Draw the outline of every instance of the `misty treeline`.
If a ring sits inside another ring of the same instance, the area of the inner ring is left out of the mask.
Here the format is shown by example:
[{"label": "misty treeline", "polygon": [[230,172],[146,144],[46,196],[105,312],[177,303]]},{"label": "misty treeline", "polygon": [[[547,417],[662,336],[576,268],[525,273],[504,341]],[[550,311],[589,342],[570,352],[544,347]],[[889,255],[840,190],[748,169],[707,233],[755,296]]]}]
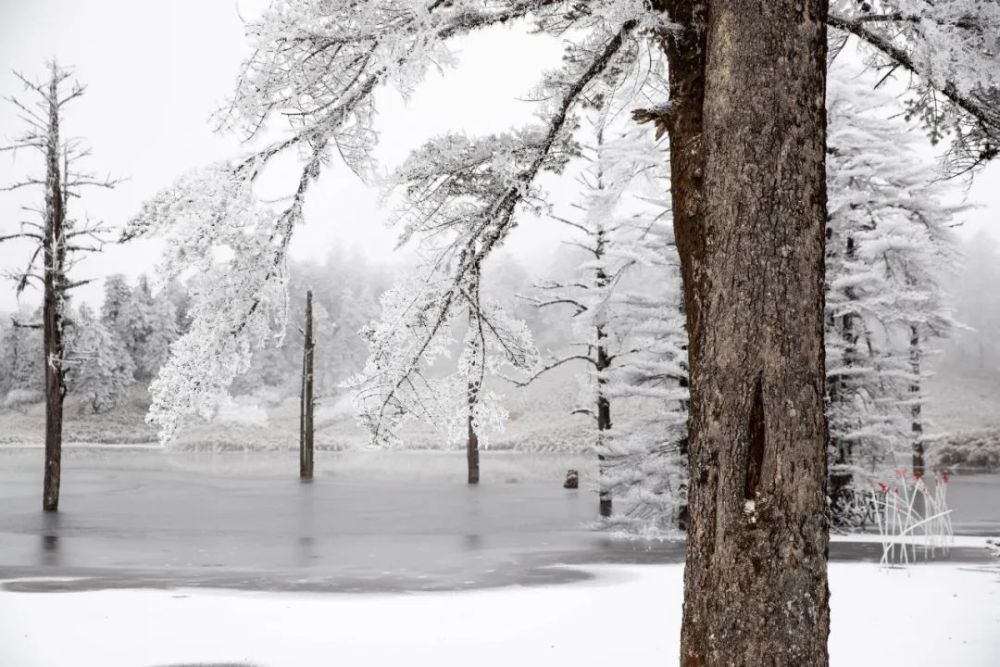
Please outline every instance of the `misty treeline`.
[{"label": "misty treeline", "polygon": [[[67,298],[63,308],[65,351],[62,366],[65,370],[68,393],[79,397],[86,408],[96,413],[107,412],[124,404],[129,398],[129,388],[136,384],[147,385],[169,356],[169,345],[185,332],[188,324],[186,312],[187,296],[182,286],[176,283],[165,286],[154,293],[147,275],[140,275],[133,285],[121,274],[105,277],[103,301],[98,309],[85,302],[77,304]],[[6,407],[40,401],[44,387],[44,359],[41,330],[17,325],[21,322],[38,319],[41,310],[23,306],[19,313],[0,322],[0,390]]]}]

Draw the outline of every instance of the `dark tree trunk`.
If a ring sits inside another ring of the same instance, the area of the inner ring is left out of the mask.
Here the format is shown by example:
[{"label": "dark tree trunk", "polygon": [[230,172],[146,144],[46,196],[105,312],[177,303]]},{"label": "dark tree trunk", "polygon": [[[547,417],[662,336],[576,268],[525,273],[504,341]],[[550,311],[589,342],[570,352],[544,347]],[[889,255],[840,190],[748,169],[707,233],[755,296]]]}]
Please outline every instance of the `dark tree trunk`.
[{"label": "dark tree trunk", "polygon": [[473,367],[470,371],[470,379],[467,385],[467,484],[472,485],[478,485],[480,477],[479,452],[479,439],[475,429],[475,414],[482,378],[482,371],[485,360],[485,350],[482,343],[481,334],[477,329],[480,325],[479,314],[479,300],[480,278],[479,267],[475,266],[472,275],[472,297],[474,302],[470,304],[469,313],[469,327],[475,330],[470,333],[470,341],[474,347],[472,355],[473,360]]},{"label": "dark tree trunk", "polygon": [[[613,506],[612,496],[607,477],[606,462],[606,433],[611,427],[610,399],[607,394],[608,381],[606,375],[612,361],[607,348],[607,333],[603,321],[596,326],[596,360],[595,367],[597,375],[597,425],[598,433],[597,446],[598,450],[599,516],[606,518],[612,516]],[[599,264],[605,256],[607,239],[605,233],[602,229],[597,232],[594,251],[595,258]],[[601,293],[610,285],[610,277],[600,265],[595,275],[597,291]],[[597,138],[600,144],[604,139],[600,133]]]},{"label": "dark tree trunk", "polygon": [[909,389],[911,396],[911,431],[913,439],[912,446],[912,457],[913,473],[915,478],[921,478],[925,472],[925,467],[923,433],[922,406],[920,392],[921,354],[919,329],[915,326],[911,326],[910,349],[910,359],[912,379]]},{"label": "dark tree trunk", "polygon": [[827,463],[824,403],[823,280],[825,206],[825,3],[752,0],[740,3],[663,0],[663,6],[683,29],[663,38],[670,67],[672,105],[665,119],[671,138],[672,190],[676,237],[681,260],[689,336],[690,404],[689,429],[689,517],[681,659],[683,665],[826,665],[828,628],[826,483]]},{"label": "dark tree trunk", "polygon": [[315,347],[313,336],[312,290],[307,291],[305,316],[302,379],[302,384],[300,408],[300,479],[313,479],[314,459],[314,351]]},{"label": "dark tree trunk", "polygon": [[597,333],[596,368],[598,375],[597,410],[599,480],[599,516],[604,517],[610,517],[613,509],[612,494],[607,484],[606,473],[606,458],[604,453],[605,437],[606,433],[611,427],[610,401],[607,395],[607,380],[604,375],[611,363],[606,347],[603,343],[607,335],[603,326],[597,326]]},{"label": "dark tree trunk", "polygon": [[[852,488],[853,478],[851,467],[853,460],[853,441],[839,437],[834,437],[831,433],[829,451],[833,458],[833,465],[829,474],[829,493],[832,521],[839,526],[850,526],[852,523],[851,508],[856,504]],[[834,318],[833,323],[844,343],[843,365],[846,370],[827,384],[831,406],[853,401],[857,390],[857,382],[850,370],[859,365],[860,359],[858,344],[860,336],[860,322],[855,321],[859,318],[855,313],[847,312],[842,316],[839,325]],[[845,258],[848,263],[856,259],[856,246],[853,236],[848,236],[845,245]],[[849,287],[845,291],[845,295],[849,301],[857,301],[856,289]]]},{"label": "dark tree trunk", "polygon": [[478,391],[476,383],[469,381],[467,391],[468,402],[467,433],[467,483],[471,485],[475,485],[479,483],[480,470],[479,469],[479,443],[478,436],[475,430],[474,415],[474,409],[477,401]]},{"label": "dark tree trunk", "polygon": [[60,165],[59,104],[58,78],[54,66],[49,91],[49,121],[46,157],[45,227],[42,250],[45,264],[43,272],[44,293],[43,300],[43,331],[45,358],[46,421],[45,426],[45,462],[43,492],[43,510],[58,511],[60,489],[63,404],[66,391],[65,384],[63,325],[63,300],[66,287],[65,268],[65,192]]}]

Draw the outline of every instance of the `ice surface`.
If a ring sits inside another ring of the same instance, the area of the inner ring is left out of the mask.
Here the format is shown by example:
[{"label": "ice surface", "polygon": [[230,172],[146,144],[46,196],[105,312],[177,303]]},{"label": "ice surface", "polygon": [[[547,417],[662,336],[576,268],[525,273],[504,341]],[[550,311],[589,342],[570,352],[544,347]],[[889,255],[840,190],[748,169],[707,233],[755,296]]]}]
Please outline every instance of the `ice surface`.
[{"label": "ice surface", "polygon": [[[21,667],[49,667],[57,665],[144,667],[203,664],[240,664],[261,666],[402,665],[466,666],[559,665],[578,667],[677,663],[683,568],[679,565],[588,566],[595,578],[573,584],[452,592],[378,595],[240,592],[211,590],[128,590],[40,594],[0,591],[0,662]],[[1000,587],[996,572],[944,564],[918,565],[905,570],[880,570],[872,564],[834,563],[830,569],[832,596],[831,664],[835,666],[919,667],[936,665],[993,666],[1000,655]]]}]

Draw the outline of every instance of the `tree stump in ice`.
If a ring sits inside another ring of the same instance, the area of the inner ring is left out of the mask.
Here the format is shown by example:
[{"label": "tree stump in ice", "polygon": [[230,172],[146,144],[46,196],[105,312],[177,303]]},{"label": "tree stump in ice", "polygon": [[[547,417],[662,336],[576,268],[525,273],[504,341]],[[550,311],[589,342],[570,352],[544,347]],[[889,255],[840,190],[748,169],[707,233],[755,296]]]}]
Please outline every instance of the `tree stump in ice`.
[{"label": "tree stump in ice", "polygon": [[563,486],[564,489],[578,489],[578,471],[574,469],[571,469],[567,471],[566,479]]}]

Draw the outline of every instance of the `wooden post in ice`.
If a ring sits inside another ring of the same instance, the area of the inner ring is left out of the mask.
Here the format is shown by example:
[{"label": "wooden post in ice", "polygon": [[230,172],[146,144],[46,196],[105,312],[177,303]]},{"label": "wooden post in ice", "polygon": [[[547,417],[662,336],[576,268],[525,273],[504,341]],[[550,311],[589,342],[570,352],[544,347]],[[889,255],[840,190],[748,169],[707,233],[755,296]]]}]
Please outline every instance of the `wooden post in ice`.
[{"label": "wooden post in ice", "polygon": [[313,445],[314,427],[313,411],[314,407],[313,388],[313,368],[314,346],[312,322],[312,292],[310,289],[307,293],[305,316],[301,396],[300,403],[300,479],[312,479],[313,473],[314,443]]}]

